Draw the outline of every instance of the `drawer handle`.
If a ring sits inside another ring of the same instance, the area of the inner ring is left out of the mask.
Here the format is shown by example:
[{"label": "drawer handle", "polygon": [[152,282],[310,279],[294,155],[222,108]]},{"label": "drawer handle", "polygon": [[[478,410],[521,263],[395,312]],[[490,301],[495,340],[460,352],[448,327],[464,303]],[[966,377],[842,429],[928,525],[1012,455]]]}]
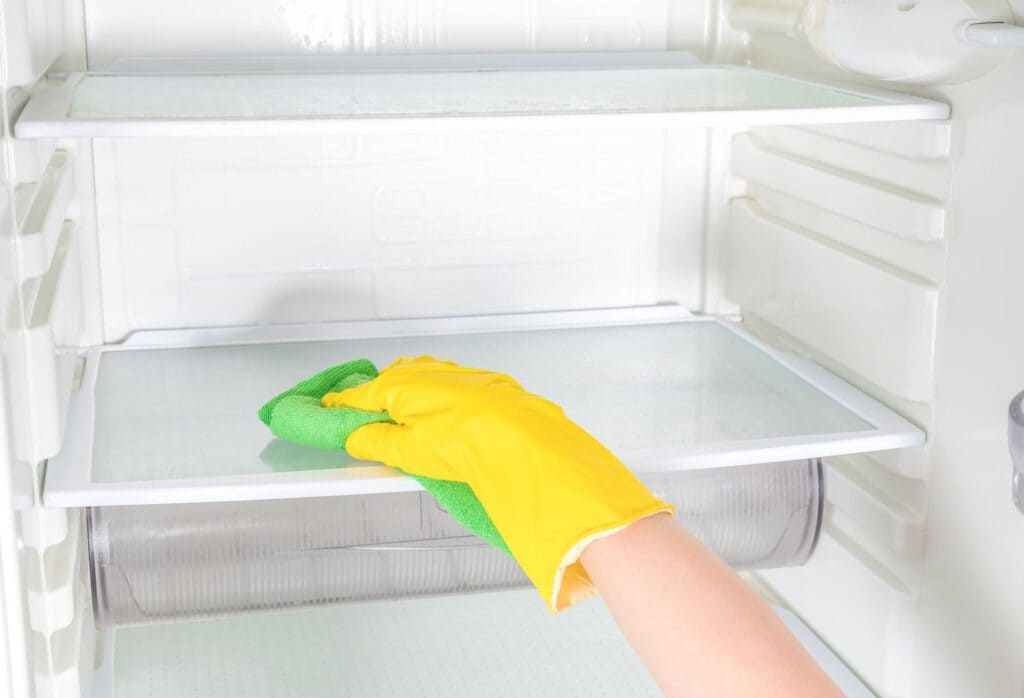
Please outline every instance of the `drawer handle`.
[{"label": "drawer handle", "polygon": [[1024,514],[1024,390],[1010,402],[1008,420],[1008,440],[1010,455],[1014,470],[1012,484],[1014,502],[1019,510]]}]

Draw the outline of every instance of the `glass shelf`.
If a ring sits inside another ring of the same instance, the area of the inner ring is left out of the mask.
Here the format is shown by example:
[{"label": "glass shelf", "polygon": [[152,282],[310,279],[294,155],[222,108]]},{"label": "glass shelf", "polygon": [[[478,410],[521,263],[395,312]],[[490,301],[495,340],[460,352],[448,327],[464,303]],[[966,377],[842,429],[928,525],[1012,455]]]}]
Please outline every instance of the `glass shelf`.
[{"label": "glass shelf", "polygon": [[899,93],[814,83],[737,66],[702,64],[683,52],[619,53],[432,56],[379,56],[261,59],[132,59],[120,61],[106,72],[69,74],[61,84],[33,95],[16,124],[15,135],[22,138],[91,137],[281,135],[485,128],[675,125],[706,126],[865,122],[948,118],[949,105]]},{"label": "glass shelf", "polygon": [[[659,696],[657,686],[627,643],[604,604],[593,599],[557,617],[550,614],[532,589],[395,601],[348,604],[336,607],[246,615],[207,621],[123,628],[106,635],[105,662],[95,673],[94,697],[153,698],[215,695],[230,698],[259,698],[263,696],[405,696],[442,697],[494,695],[497,687],[501,695]],[[862,698],[873,695],[795,615],[781,608],[774,610],[824,671],[851,698]]]},{"label": "glass shelf", "polygon": [[301,447],[276,440],[256,417],[258,407],[273,395],[327,366],[366,356],[382,367],[401,356],[428,354],[512,374],[530,391],[549,397],[640,474],[802,459],[921,445],[924,437],[918,428],[809,361],[772,351],[728,322],[691,316],[669,305],[645,308],[426,320],[352,322],[343,324],[139,333],[122,345],[95,348],[88,353],[82,386],[73,397],[62,452],[49,462],[43,498],[50,507],[242,500],[413,491],[420,486],[394,469],[350,459],[346,454]]}]

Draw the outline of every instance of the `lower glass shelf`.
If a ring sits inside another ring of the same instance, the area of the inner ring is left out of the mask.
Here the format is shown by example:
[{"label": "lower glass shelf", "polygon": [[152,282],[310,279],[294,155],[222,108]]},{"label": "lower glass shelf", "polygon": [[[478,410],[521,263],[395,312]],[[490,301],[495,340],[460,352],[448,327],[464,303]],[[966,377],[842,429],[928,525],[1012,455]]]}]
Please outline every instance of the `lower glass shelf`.
[{"label": "lower glass shelf", "polygon": [[299,447],[275,439],[255,415],[260,405],[278,392],[330,365],[365,356],[382,368],[398,357],[426,354],[511,374],[529,390],[550,398],[640,474],[815,458],[920,445],[925,438],[920,429],[810,361],[771,350],[733,324],[712,318],[694,317],[676,307],[661,307],[448,319],[352,322],[344,324],[142,333],[123,344],[89,350],[82,385],[72,399],[63,448],[48,464],[43,497],[48,506],[96,506],[253,500],[416,491],[420,486],[394,469],[350,459],[346,454]]},{"label": "lower glass shelf", "polygon": [[[260,698],[264,696],[304,696],[310,698],[341,696],[408,696],[457,698],[461,696],[659,696],[657,687],[599,599],[592,599],[558,616],[550,614],[534,590],[528,589],[408,600],[360,603],[328,608],[255,614],[214,620],[117,629],[106,634],[105,663],[97,671],[93,694],[97,698],[181,698],[185,696],[218,696],[224,698]],[[861,698],[873,695],[812,632],[788,611],[776,609],[782,619],[847,696]]]}]

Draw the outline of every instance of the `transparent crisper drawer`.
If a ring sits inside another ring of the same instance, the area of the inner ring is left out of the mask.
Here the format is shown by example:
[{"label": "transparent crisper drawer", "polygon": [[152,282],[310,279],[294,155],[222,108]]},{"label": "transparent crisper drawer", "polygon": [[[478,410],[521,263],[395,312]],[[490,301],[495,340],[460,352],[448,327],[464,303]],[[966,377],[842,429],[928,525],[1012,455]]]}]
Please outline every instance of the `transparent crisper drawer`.
[{"label": "transparent crisper drawer", "polygon": [[[250,610],[506,588],[528,583],[514,560],[471,535],[424,492],[409,492],[377,495],[199,504],[97,507],[88,509],[90,562],[96,622],[101,626],[145,623]],[[797,565],[805,561],[813,549],[820,523],[823,484],[819,460],[800,461],[652,475],[643,478],[656,494],[674,503],[685,525],[731,566],[742,569]]]}]

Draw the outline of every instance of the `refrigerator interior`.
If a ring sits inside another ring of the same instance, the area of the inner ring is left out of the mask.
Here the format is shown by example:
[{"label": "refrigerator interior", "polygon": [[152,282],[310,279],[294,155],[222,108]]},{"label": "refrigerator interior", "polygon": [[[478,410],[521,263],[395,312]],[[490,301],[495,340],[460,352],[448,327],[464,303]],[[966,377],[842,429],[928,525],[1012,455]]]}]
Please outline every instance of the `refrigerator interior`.
[{"label": "refrigerator interior", "polygon": [[[201,506],[212,497],[255,503],[284,486],[297,498],[328,481],[324,464],[262,483],[258,463],[215,474],[223,437],[170,443],[149,474],[126,432],[189,433],[189,407],[202,402],[249,439],[259,401],[357,345],[380,360],[430,346],[507,364],[602,429],[602,403],[583,389],[602,371],[674,410],[675,423],[637,420],[623,433],[604,433],[654,476],[701,461],[720,467],[821,457],[827,484],[816,548],[805,565],[753,572],[751,578],[820,652],[825,645],[875,692],[887,696],[1017,695],[1024,689],[1024,556],[1019,555],[1024,525],[1010,498],[1005,409],[1024,383],[1024,327],[1014,315],[1024,248],[1017,209],[1024,148],[1024,50],[979,49],[952,39],[919,46],[932,22],[951,29],[970,17],[1024,22],[1022,2],[863,3],[864,13],[829,22],[791,2],[474,2],[423,0],[157,2],[16,0],[0,3],[3,138],[0,199],[0,589],[3,595],[0,684],[16,695],[110,696],[115,687],[93,679],[120,675],[119,696],[148,688],[131,681],[159,674],[174,693],[235,690],[209,667],[286,657],[288,681],[322,681],[316,691],[369,690],[361,677],[307,671],[314,661],[276,645],[321,611],[302,610],[123,629],[125,654],[112,651],[109,630],[95,628],[84,507]],[[518,619],[537,644],[518,650],[525,665],[544,655],[582,661],[565,628],[519,613],[523,591],[491,591],[450,598],[357,602],[325,610],[338,624],[310,626],[322,646],[385,615],[422,617],[422,628],[480,613],[499,624]],[[569,621],[602,639],[589,678],[609,691],[615,673],[642,681],[606,618],[591,608]],[[227,391],[257,401],[231,410],[180,376],[220,377],[231,362],[267,368],[265,383],[224,379]],[[339,494],[412,495],[408,480],[367,468],[366,478],[332,481]],[[259,650],[183,660],[195,673],[158,659],[239,634]],[[804,409],[759,422],[759,385]],[[737,385],[713,363],[729,350],[751,358],[748,384]],[[720,327],[741,344],[701,344],[688,339],[696,327]],[[155,392],[179,396],[166,410],[142,404],[150,380]],[[587,332],[600,334],[595,344],[633,363],[588,353]],[[507,638],[487,636],[476,651],[506,652]],[[700,426],[683,446],[673,440],[678,423]],[[566,678],[549,666],[533,676],[551,686]],[[686,399],[650,387],[687,385]],[[561,345],[577,352],[552,362]]]}]

